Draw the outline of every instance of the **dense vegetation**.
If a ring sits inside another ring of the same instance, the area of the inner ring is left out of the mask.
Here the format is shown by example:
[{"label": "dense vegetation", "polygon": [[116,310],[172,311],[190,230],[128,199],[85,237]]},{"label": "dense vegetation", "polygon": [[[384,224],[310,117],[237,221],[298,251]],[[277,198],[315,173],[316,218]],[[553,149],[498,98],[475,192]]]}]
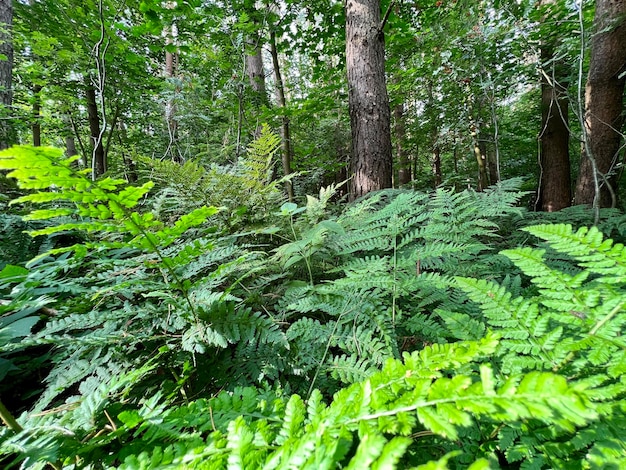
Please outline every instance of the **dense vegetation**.
[{"label": "dense vegetation", "polygon": [[[5,466],[71,468],[466,468],[621,468],[626,452],[623,440],[626,349],[621,332],[625,320],[626,248],[605,238],[599,230],[547,223],[567,218],[583,225],[592,214],[583,207],[556,214],[529,213],[517,207],[520,181],[506,181],[483,192],[439,190],[430,194],[404,190],[384,190],[338,210],[329,202],[337,188],[325,188],[303,206],[280,202],[280,184],[265,182],[271,158],[281,142],[267,130],[250,147],[241,165],[219,175],[192,165],[167,164],[154,171],[169,175],[171,185],[147,183],[135,186],[110,178],[93,181],[58,149],[19,146],[0,154],[0,163],[27,193],[13,202],[25,212],[23,220],[4,218],[9,241],[27,227],[36,238],[28,245],[33,257],[25,266],[6,264],[2,272],[2,398],[8,408],[25,410],[15,418],[4,406],[0,449]],[[623,238],[624,219],[615,211],[604,212],[600,229]],[[208,206],[192,193],[196,189],[225,203],[220,207]],[[12,242],[3,244],[2,259],[14,257]],[[238,186],[232,205],[226,204],[233,185]],[[236,197],[246,198],[250,205],[243,211]]]},{"label": "dense vegetation", "polygon": [[609,0],[184,0],[0,0],[0,420],[0,468],[15,469],[467,469],[622,469],[626,460],[626,218],[623,214],[626,59],[626,3]]}]

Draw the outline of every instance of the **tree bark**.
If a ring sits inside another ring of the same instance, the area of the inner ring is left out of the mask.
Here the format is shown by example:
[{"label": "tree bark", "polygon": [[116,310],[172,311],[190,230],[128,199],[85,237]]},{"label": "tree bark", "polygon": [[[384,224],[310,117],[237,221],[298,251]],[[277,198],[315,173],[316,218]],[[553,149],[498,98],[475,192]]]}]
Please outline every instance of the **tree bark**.
[{"label": "tree bark", "polygon": [[10,118],[12,106],[12,84],[13,52],[12,33],[13,15],[12,0],[0,0],[0,55],[4,56],[0,61],[0,103],[2,106],[2,111],[0,114],[0,149],[8,148],[13,142],[14,138]]},{"label": "tree bark", "polygon": [[248,50],[246,56],[246,70],[253,94],[253,104],[258,109],[269,104],[266,88],[265,77],[265,73],[263,63],[261,43],[259,37],[255,35],[247,41]]},{"label": "tree bark", "polygon": [[138,181],[138,177],[136,165],[134,161],[127,154],[125,150],[127,146],[126,143],[128,139],[127,134],[125,123],[121,120],[119,123],[119,131],[117,135],[119,140],[124,167],[124,172],[126,176],[129,183],[135,183]]},{"label": "tree bark", "polygon": [[622,141],[621,129],[624,123],[623,97],[626,79],[626,1],[596,0],[596,8],[594,20],[594,35],[592,39],[589,72],[585,91],[584,150],[575,192],[575,204],[589,204],[595,207],[611,207],[617,204],[617,184],[616,165],[619,159],[619,152]]},{"label": "tree bark", "polygon": [[[87,167],[87,151],[76,126],[73,118],[68,108],[62,115],[62,119],[68,128],[67,132],[66,141],[67,154],[70,156],[77,154],[75,151],[76,150],[75,143],[77,140],[80,150],[80,165],[83,169]],[[74,148],[74,153],[70,153],[70,148]]]},{"label": "tree bark", "polygon": [[435,142],[433,149],[433,156],[432,167],[434,179],[434,187],[435,189],[442,184],[442,179],[441,156],[441,149],[439,143]]},{"label": "tree bark", "polygon": [[[542,115],[541,130],[539,135],[540,145],[539,163],[541,173],[537,200],[535,206],[538,210],[550,212],[559,210],[570,206],[572,198],[569,143],[568,104],[566,85],[567,73],[565,64],[555,58],[555,50],[558,39],[550,35],[546,35],[541,44],[541,105]],[[541,0],[541,6],[546,8],[544,19],[551,21],[555,16],[551,10],[557,4],[555,0]]]},{"label": "tree bark", "polygon": [[371,191],[392,187],[392,168],[393,164],[390,129],[390,110],[385,77],[384,37],[381,27],[380,0],[346,0],[346,64],[347,70],[352,141],[351,163],[352,181],[350,198],[353,200]]},{"label": "tree bark", "polygon": [[482,191],[489,186],[488,175],[486,165],[486,148],[484,142],[481,142],[479,137],[480,133],[479,126],[475,120],[472,124],[471,133],[473,144],[473,151],[477,161],[478,171],[478,185],[477,190]]},{"label": "tree bark", "polygon": [[32,118],[32,123],[31,127],[33,144],[36,147],[41,146],[41,97],[42,85],[33,85],[33,95]]},{"label": "tree bark", "polygon": [[[288,176],[292,173],[291,166],[292,155],[290,129],[290,121],[286,113],[286,100],[284,90],[284,85],[280,68],[277,49],[275,32],[272,30],[270,33],[270,43],[273,66],[276,85],[276,96],[277,102],[281,110],[281,128],[282,150],[282,163],[284,176]],[[289,201],[292,201],[294,197],[293,188],[291,181],[285,181],[285,187]]]},{"label": "tree bark", "polygon": [[[563,85],[564,75],[561,71],[562,66],[553,63],[551,74],[547,77],[542,74],[541,81],[542,98],[541,96],[542,124],[540,137],[540,154],[539,158],[541,171],[537,206],[540,210],[549,212],[556,211],[570,206],[572,198],[571,187],[569,144],[568,109],[567,91]],[[541,50],[542,64],[553,60],[553,49],[548,45],[544,45]],[[549,69],[543,72],[548,73]]]},{"label": "tree bark", "polygon": [[102,175],[106,170],[106,157],[102,140],[100,125],[100,120],[96,100],[95,88],[89,83],[88,83],[85,90],[86,96],[86,101],[91,140],[93,148],[92,157],[92,174],[94,179]]}]

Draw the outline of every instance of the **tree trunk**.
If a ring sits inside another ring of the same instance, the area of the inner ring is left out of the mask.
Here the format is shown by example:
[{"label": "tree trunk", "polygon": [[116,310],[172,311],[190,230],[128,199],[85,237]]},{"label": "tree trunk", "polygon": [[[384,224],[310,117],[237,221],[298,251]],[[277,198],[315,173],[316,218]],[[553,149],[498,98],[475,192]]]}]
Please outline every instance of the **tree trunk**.
[{"label": "tree trunk", "polygon": [[4,56],[0,61],[0,103],[2,107],[0,114],[0,149],[8,148],[13,143],[14,137],[10,122],[12,105],[12,80],[13,54],[12,31],[13,15],[12,0],[0,0],[0,55]]},{"label": "tree trunk", "polygon": [[[290,121],[286,114],[286,100],[284,90],[284,86],[279,63],[276,42],[275,32],[272,30],[270,33],[270,45],[276,85],[276,98],[281,111],[281,128],[282,150],[282,163],[284,176],[292,174],[291,165],[292,156],[290,130]],[[285,181],[285,187],[289,201],[292,201],[294,197],[293,189],[291,181]]]},{"label": "tree trunk", "polygon": [[[556,211],[570,206],[572,201],[569,143],[568,106],[567,89],[564,84],[567,78],[566,64],[554,57],[558,39],[547,34],[541,45],[541,100],[542,122],[539,136],[540,144],[539,164],[541,173],[537,200],[535,205],[536,209],[549,212]],[[546,8],[544,17],[545,21],[552,21],[555,16],[552,10],[557,4],[555,0],[541,0],[541,7]]]},{"label": "tree trunk", "polygon": [[352,141],[351,164],[352,175],[351,196],[352,200],[372,191],[392,187],[392,169],[393,165],[390,130],[390,111],[385,76],[384,37],[381,27],[380,0],[346,0],[346,64],[347,70]]},{"label": "tree trunk", "polygon": [[32,132],[33,146],[37,147],[41,145],[41,97],[42,85],[34,85],[33,89],[32,123],[31,128]]},{"label": "tree trunk", "polygon": [[135,183],[138,181],[138,177],[136,165],[134,161],[127,155],[126,150],[127,134],[126,127],[123,121],[119,121],[119,128],[118,137],[121,150],[122,157],[124,165],[124,172],[126,176],[129,183]]},{"label": "tree trunk", "polygon": [[[566,88],[562,85],[565,75],[557,64],[552,64],[552,73],[547,77],[542,74],[541,81],[542,95],[541,99],[542,117],[542,124],[540,136],[540,163],[541,173],[537,207],[544,211],[550,212],[559,210],[570,206],[572,197],[571,186],[569,144],[568,109],[567,93]],[[548,45],[543,45],[541,55],[543,64],[553,60],[553,49]]]},{"label": "tree trunk", "polygon": [[66,151],[66,155],[67,157],[71,157],[79,154],[78,153],[75,143],[74,137],[71,135],[66,135],[65,137]]},{"label": "tree trunk", "polygon": [[412,180],[411,167],[411,162],[407,153],[404,145],[406,137],[406,132],[404,118],[404,103],[400,103],[394,107],[393,116],[394,114],[394,131],[395,139],[396,157],[398,164],[398,185],[401,186],[409,184]]},{"label": "tree trunk", "polygon": [[[86,160],[87,151],[75,124],[74,120],[68,108],[62,115],[62,119],[67,128],[66,144],[66,149],[68,156],[76,155],[75,149],[76,151],[75,143],[77,140],[80,150],[80,165],[83,169],[87,167],[87,158]],[[74,153],[70,153],[70,148],[74,148]]]},{"label": "tree trunk", "polygon": [[433,149],[433,158],[432,165],[434,180],[434,188],[436,188],[442,184],[442,179],[441,156],[441,149],[438,142],[435,142]]},{"label": "tree trunk", "polygon": [[596,207],[608,207],[615,206],[617,202],[616,188],[617,184],[616,167],[622,138],[620,133],[624,122],[623,98],[626,76],[626,1],[596,0],[596,8],[594,20],[594,35],[592,39],[589,72],[585,91],[584,150],[575,192],[575,204],[590,204]]},{"label": "tree trunk", "polygon": [[[165,120],[169,139],[166,151],[165,156],[176,162],[182,162],[183,158],[179,151],[178,144],[178,124],[176,104],[176,96],[180,90],[177,84],[175,84],[175,79],[177,74],[178,58],[178,54],[170,48],[175,45],[175,39],[177,35],[176,25],[165,26],[163,32],[166,47],[165,54],[165,63],[164,72],[166,80],[172,82],[173,88],[173,92],[168,98],[165,104]],[[174,8],[173,2],[166,3],[166,8]]]},{"label": "tree trunk", "polygon": [[473,151],[477,161],[478,171],[478,191],[483,191],[489,185],[486,164],[486,148],[484,142],[480,142],[479,135],[480,131],[477,123],[473,121],[472,125],[471,134],[473,142]]},{"label": "tree trunk", "polygon": [[257,34],[247,40],[246,70],[253,94],[253,103],[255,108],[259,109],[263,106],[267,106],[269,102],[266,89],[265,76],[262,53],[261,42]]},{"label": "tree trunk", "polygon": [[88,83],[85,90],[86,94],[86,101],[91,140],[93,148],[92,157],[92,177],[95,179],[103,174],[106,170],[106,155],[105,155],[100,126],[100,120],[96,100],[95,88],[89,83]]}]

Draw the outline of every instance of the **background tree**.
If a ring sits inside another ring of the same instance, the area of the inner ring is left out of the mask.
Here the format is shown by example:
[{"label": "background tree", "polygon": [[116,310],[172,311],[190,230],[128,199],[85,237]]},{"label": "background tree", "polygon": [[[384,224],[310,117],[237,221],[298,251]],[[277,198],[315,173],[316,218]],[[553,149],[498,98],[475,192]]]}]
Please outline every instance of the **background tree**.
[{"label": "background tree", "polygon": [[346,4],[346,66],[347,70],[352,138],[351,171],[352,169],[351,198],[357,198],[371,191],[392,187],[392,157],[390,127],[390,112],[385,75],[384,26],[381,22],[380,5],[379,0],[348,0]]},{"label": "background tree", "polygon": [[0,0],[0,103],[2,107],[0,114],[0,149],[4,149],[11,145],[13,139],[12,134],[11,118],[12,114],[12,81],[13,59],[13,43],[12,39],[13,9],[11,0]]},{"label": "background tree", "polygon": [[541,101],[542,119],[539,139],[541,144],[539,157],[540,167],[540,184],[536,207],[544,211],[556,211],[571,205],[572,196],[570,173],[569,137],[570,133],[569,125],[567,87],[569,76],[567,65],[562,57],[557,57],[557,50],[559,38],[556,27],[562,23],[561,19],[565,9],[553,0],[544,0],[540,3],[544,10],[543,31],[542,38],[539,69],[541,81]]},{"label": "background tree", "polygon": [[584,143],[584,153],[576,186],[575,199],[576,204],[588,204],[601,207],[614,207],[617,202],[617,166],[620,161],[623,139],[622,128],[624,121],[623,96],[626,77],[626,1],[597,0],[591,43],[589,71],[585,90]]}]

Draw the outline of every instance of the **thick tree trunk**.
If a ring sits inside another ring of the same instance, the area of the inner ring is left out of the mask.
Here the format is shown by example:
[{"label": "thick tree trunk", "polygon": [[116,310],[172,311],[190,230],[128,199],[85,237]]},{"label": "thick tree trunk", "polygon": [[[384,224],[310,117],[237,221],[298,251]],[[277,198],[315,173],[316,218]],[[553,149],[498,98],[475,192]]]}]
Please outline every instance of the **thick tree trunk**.
[{"label": "thick tree trunk", "polygon": [[411,163],[408,154],[405,148],[406,132],[404,118],[404,103],[400,103],[394,107],[393,116],[394,114],[394,133],[395,139],[396,159],[398,163],[398,186],[408,185],[412,180]]},{"label": "thick tree trunk", "polygon": [[[66,130],[67,134],[65,139],[66,141],[66,151],[68,156],[72,156],[77,154],[75,144],[76,140],[80,149],[80,165],[83,169],[87,167],[87,150],[76,127],[74,120],[68,108],[62,115],[62,119],[67,128]],[[70,153],[72,148],[74,153]]]},{"label": "thick tree trunk", "polygon": [[389,101],[386,88],[384,46],[384,37],[381,29],[380,0],[346,0],[346,63],[348,80],[352,141],[351,165],[352,175],[351,199],[357,198],[371,191],[392,187],[392,169],[393,163],[391,146]]},{"label": "thick tree trunk", "polygon": [[[562,73],[558,73],[560,68],[553,64],[551,74],[547,77],[542,75],[541,85],[542,93],[541,101],[542,113],[542,124],[540,136],[540,161],[541,175],[537,206],[540,210],[549,212],[556,211],[570,206],[572,198],[571,189],[568,114],[568,104],[566,88],[562,85],[564,77]],[[547,45],[542,48],[541,54],[543,63],[553,60],[553,50]],[[549,69],[543,72],[549,74]]]},{"label": "thick tree trunk", "polygon": [[251,88],[253,93],[253,104],[258,109],[269,104],[266,88],[265,75],[260,38],[256,35],[247,41],[246,70]]},{"label": "thick tree trunk", "polygon": [[616,166],[622,141],[621,131],[624,121],[623,96],[626,79],[626,6],[626,1],[604,0],[596,0],[596,10],[594,20],[594,36],[592,37],[589,73],[585,91],[585,147],[575,191],[575,204],[588,204],[601,207],[615,206],[617,199],[617,187]]},{"label": "thick tree trunk", "polygon": [[0,61],[0,105],[2,105],[2,110],[0,113],[0,149],[8,148],[13,142],[14,138],[10,122],[12,101],[12,79],[13,57],[12,30],[13,15],[12,0],[0,0],[0,55],[4,56]]},{"label": "thick tree trunk", "polygon": [[92,175],[94,179],[102,175],[106,170],[106,155],[105,155],[100,126],[100,120],[96,100],[96,94],[93,85],[88,83],[85,90],[86,94],[86,102],[91,140],[93,148],[92,157]]},{"label": "thick tree trunk", "polygon": [[79,154],[78,153],[75,143],[74,137],[71,135],[66,135],[65,138],[66,151],[66,155],[67,157],[71,157]]},{"label": "thick tree trunk", "polygon": [[[270,33],[270,45],[276,85],[276,96],[277,102],[282,112],[281,121],[282,157],[283,172],[286,177],[292,173],[291,166],[292,155],[290,129],[290,121],[286,114],[286,100],[284,91],[284,87],[277,50],[275,33],[272,29]],[[289,201],[292,201],[294,197],[293,189],[291,181],[285,181],[285,187]]]}]

